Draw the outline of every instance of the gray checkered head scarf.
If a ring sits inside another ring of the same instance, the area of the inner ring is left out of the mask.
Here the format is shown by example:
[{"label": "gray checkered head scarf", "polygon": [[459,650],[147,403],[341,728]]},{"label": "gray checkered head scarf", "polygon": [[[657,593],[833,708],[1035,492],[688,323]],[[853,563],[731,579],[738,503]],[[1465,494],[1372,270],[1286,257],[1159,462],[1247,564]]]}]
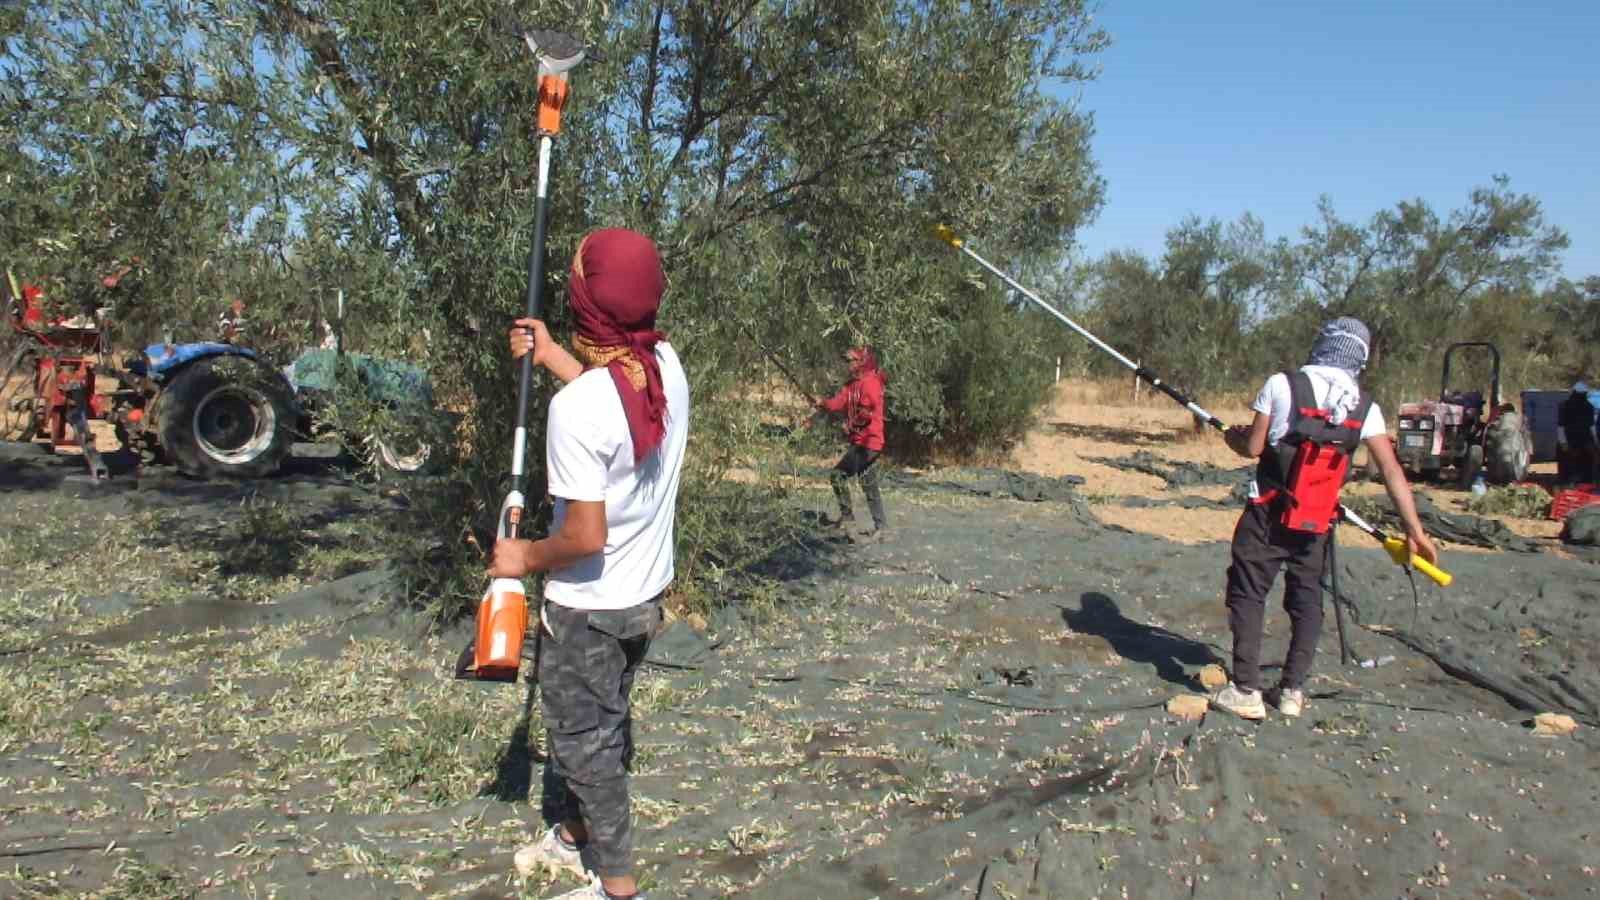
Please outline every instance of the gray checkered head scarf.
[{"label": "gray checkered head scarf", "polygon": [[1341,317],[1328,322],[1322,327],[1313,345],[1307,365],[1329,366],[1341,369],[1355,377],[1366,367],[1370,349],[1370,332],[1362,322],[1352,317]]}]

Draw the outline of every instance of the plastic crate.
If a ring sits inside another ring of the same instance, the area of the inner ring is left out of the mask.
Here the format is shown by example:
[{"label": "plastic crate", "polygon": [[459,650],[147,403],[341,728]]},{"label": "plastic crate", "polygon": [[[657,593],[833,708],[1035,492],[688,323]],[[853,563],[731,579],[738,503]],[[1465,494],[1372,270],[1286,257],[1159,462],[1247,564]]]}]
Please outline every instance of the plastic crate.
[{"label": "plastic crate", "polygon": [[1573,488],[1559,491],[1554,496],[1549,517],[1555,521],[1563,521],[1573,510],[1593,504],[1600,503],[1600,492],[1595,491],[1596,485],[1578,485]]}]

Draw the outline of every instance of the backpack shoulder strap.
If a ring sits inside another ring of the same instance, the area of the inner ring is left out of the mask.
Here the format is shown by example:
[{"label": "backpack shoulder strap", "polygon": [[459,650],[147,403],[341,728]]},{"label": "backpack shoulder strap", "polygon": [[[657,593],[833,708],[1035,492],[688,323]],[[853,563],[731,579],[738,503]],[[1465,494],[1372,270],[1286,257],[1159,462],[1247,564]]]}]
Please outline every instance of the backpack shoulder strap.
[{"label": "backpack shoulder strap", "polygon": [[1284,373],[1289,381],[1291,393],[1291,421],[1299,417],[1302,410],[1313,409],[1317,407],[1314,389],[1309,376],[1306,372],[1300,370],[1286,371]]},{"label": "backpack shoulder strap", "polygon": [[1358,401],[1356,406],[1350,417],[1362,425],[1364,425],[1374,403],[1374,398],[1367,391],[1362,391],[1358,396]]}]

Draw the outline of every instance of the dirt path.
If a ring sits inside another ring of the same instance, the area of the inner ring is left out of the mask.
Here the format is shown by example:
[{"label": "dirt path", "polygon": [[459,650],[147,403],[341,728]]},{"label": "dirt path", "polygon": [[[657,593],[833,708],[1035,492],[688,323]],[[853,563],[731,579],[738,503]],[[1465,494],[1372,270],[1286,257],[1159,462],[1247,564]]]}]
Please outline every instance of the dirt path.
[{"label": "dirt path", "polygon": [[[1162,707],[1229,645],[1219,597],[1226,550],[1218,543],[1179,544],[1083,518],[1109,507],[980,497],[951,480],[889,492],[895,536],[785,585],[777,604],[721,614],[704,637],[678,625],[661,637],[637,689],[636,842],[652,896],[867,897],[1575,896],[1594,890],[1600,798],[1594,780],[1599,568],[1547,555],[1456,554],[1450,592],[1425,587],[1414,631],[1409,583],[1373,550],[1352,547],[1342,559],[1354,616],[1405,634],[1352,630],[1357,652],[1396,659],[1375,669],[1340,669],[1331,621],[1303,719],[1248,725],[1218,714],[1181,722]],[[538,714],[526,719],[527,687],[458,684],[448,674],[462,635],[432,636],[394,608],[380,562],[393,548],[361,536],[352,523],[397,514],[394,500],[322,476],[298,475],[237,489],[168,481],[100,498],[92,515],[61,486],[62,464],[0,451],[0,648],[0,895],[546,897],[571,884],[513,877],[509,856],[540,822]],[[1534,738],[1517,698],[1588,720],[1574,738]],[[1281,658],[1288,625],[1269,616],[1267,659]],[[1446,664],[1488,674],[1487,688],[1462,682]],[[99,535],[79,550],[68,520]],[[820,485],[803,502],[827,508]]]}]

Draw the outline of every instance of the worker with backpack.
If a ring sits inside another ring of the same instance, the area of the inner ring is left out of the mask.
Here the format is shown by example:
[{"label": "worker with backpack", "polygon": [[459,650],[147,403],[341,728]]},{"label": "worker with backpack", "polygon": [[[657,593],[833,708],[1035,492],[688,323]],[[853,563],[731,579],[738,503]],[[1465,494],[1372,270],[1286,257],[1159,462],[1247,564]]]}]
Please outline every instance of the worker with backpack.
[{"label": "worker with backpack", "polygon": [[1273,701],[1283,716],[1299,717],[1305,705],[1304,685],[1311,668],[1323,620],[1321,580],[1325,569],[1331,528],[1339,508],[1339,495],[1356,448],[1364,442],[1405,529],[1408,551],[1434,564],[1439,554],[1423,528],[1380,410],[1360,388],[1357,380],[1369,357],[1371,337],[1367,327],[1354,317],[1330,320],[1319,332],[1306,366],[1270,377],[1253,402],[1254,423],[1230,428],[1223,434],[1229,447],[1239,455],[1260,460],[1248,503],[1235,528],[1225,596],[1233,639],[1232,680],[1212,698],[1215,706],[1249,720],[1266,717],[1259,663],[1266,598],[1280,570],[1286,567],[1284,605],[1291,621],[1291,641]]}]

